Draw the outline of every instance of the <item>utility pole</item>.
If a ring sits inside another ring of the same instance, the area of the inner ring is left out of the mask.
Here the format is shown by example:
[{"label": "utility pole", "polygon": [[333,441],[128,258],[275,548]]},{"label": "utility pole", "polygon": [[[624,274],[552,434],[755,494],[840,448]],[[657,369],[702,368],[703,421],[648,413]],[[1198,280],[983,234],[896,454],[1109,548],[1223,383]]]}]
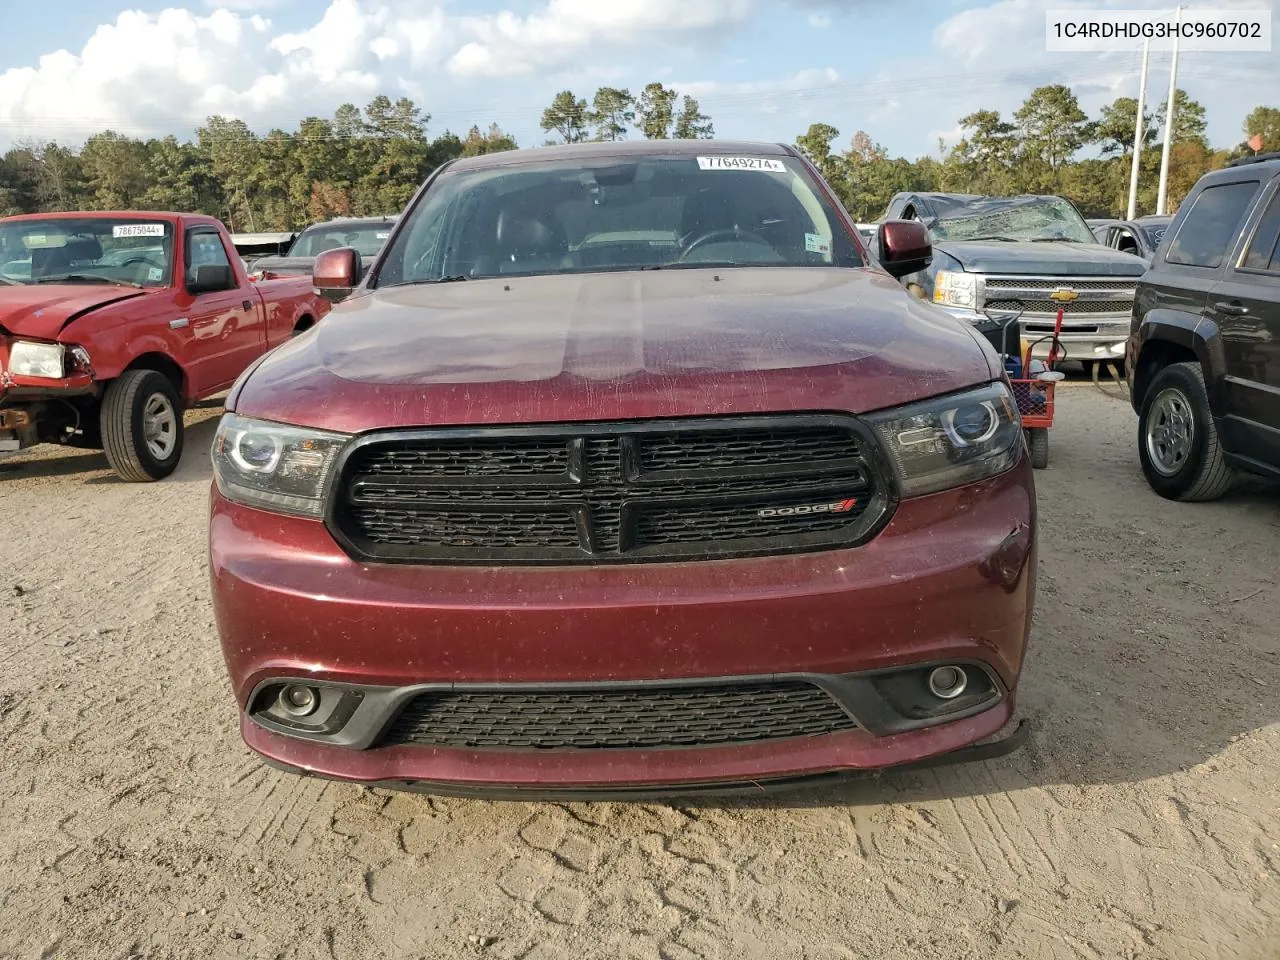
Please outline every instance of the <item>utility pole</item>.
[{"label": "utility pole", "polygon": [[[1170,86],[1168,95],[1160,176],[1156,215],[1166,215],[1167,186],[1174,118],[1175,112],[1177,66],[1180,32],[1175,33],[1172,58]],[[1175,25],[1180,25],[1180,5],[1175,10]]]},{"label": "utility pole", "polygon": [[1137,103],[1137,113],[1127,213],[1127,220],[1131,221],[1135,219],[1136,211],[1136,196],[1138,187],[1140,155],[1146,131],[1145,112],[1145,97],[1148,66],[1149,40],[1144,40],[1140,84]]}]

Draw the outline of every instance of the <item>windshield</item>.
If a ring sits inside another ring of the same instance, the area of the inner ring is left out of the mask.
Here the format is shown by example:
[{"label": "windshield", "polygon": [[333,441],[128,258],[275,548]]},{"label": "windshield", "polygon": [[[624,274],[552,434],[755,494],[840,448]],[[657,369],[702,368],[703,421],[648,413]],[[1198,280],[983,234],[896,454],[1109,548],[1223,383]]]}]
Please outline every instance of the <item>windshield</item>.
[{"label": "windshield", "polygon": [[364,257],[372,257],[377,255],[391,234],[392,224],[382,222],[368,225],[356,225],[348,224],[311,226],[302,232],[289,250],[287,257],[314,257],[327,250],[348,247],[354,248]]},{"label": "windshield", "polygon": [[50,218],[0,222],[0,279],[26,284],[59,282],[119,284],[153,287],[168,286],[172,271],[173,229],[171,224],[154,220],[115,218]]},{"label": "windshield", "polygon": [[1093,244],[1098,241],[1075,207],[1065,200],[1054,197],[1005,198],[980,198],[964,200],[956,198],[933,198],[931,202],[937,212],[937,218],[927,224],[935,241],[956,241],[986,239],[1025,241],[1063,241]]},{"label": "windshield", "polygon": [[375,285],[492,277],[709,266],[859,266],[863,264],[852,238],[801,163],[791,158],[703,157],[671,157],[534,162],[444,174],[412,212],[389,252]]},{"label": "windshield", "polygon": [[1153,221],[1143,222],[1137,225],[1146,235],[1149,240],[1149,244],[1153,249],[1159,246],[1168,227],[1172,221],[1172,217],[1162,221]]}]

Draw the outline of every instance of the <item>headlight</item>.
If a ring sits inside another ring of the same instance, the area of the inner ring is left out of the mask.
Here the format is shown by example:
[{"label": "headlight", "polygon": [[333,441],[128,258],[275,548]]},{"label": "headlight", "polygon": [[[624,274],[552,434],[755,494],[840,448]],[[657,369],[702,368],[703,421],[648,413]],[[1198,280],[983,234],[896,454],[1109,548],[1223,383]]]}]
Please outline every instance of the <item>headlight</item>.
[{"label": "headlight", "polygon": [[249,419],[227,412],[220,422],[213,442],[212,457],[218,490],[229,500],[266,510],[312,517],[322,516],[325,484],[338,453],[349,437],[345,435]]},{"label": "headlight", "polygon": [[935,275],[933,301],[943,305],[976,309],[977,305],[977,276],[969,273],[941,270]]},{"label": "headlight", "polygon": [[1021,441],[1021,424],[1014,401],[1007,387],[1000,381],[979,389],[873,415],[866,418],[878,434],[896,471],[901,495],[908,498],[971,483],[1007,470],[1017,462]]},{"label": "headlight", "polygon": [[9,372],[16,375],[53,379],[61,379],[64,375],[64,349],[63,344],[16,341],[10,346]]}]

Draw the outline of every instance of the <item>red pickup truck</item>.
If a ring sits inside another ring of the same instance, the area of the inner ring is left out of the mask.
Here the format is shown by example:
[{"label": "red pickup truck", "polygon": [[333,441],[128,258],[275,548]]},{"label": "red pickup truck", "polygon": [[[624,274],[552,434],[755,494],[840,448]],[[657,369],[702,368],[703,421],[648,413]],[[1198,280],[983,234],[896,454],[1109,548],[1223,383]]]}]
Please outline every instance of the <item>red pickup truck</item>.
[{"label": "red pickup truck", "polygon": [[112,468],[127,481],[163,479],[177,467],[183,444],[183,407],[228,388],[259,356],[320,320],[332,305],[316,293],[308,277],[251,282],[222,223],[208,216],[145,212],[75,212],[0,218],[0,456],[46,442],[103,450]]}]

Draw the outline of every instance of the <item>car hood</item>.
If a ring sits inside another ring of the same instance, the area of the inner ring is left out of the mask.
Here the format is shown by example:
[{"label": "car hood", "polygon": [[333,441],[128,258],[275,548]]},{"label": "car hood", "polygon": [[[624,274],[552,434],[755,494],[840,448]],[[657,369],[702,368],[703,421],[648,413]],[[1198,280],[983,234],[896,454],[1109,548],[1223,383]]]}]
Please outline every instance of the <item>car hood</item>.
[{"label": "car hood", "polygon": [[1065,242],[1011,242],[943,241],[935,244],[935,249],[955,258],[967,272],[1059,276],[1099,276],[1138,277],[1144,273],[1147,265],[1141,258],[1102,245]]},{"label": "car hood", "polygon": [[733,268],[528,277],[383,288],[341,304],[317,327],[271,353],[228,402],[245,415],[350,432],[398,426],[574,421],[785,411],[864,412],[987,382],[995,375],[995,356],[965,324],[907,293],[896,281],[875,269]]},{"label": "car hood", "polygon": [[116,303],[143,295],[146,291],[116,286],[95,286],[50,284],[46,285],[0,285],[0,328],[15,336],[35,339],[54,340],[69,323],[89,312]]}]

